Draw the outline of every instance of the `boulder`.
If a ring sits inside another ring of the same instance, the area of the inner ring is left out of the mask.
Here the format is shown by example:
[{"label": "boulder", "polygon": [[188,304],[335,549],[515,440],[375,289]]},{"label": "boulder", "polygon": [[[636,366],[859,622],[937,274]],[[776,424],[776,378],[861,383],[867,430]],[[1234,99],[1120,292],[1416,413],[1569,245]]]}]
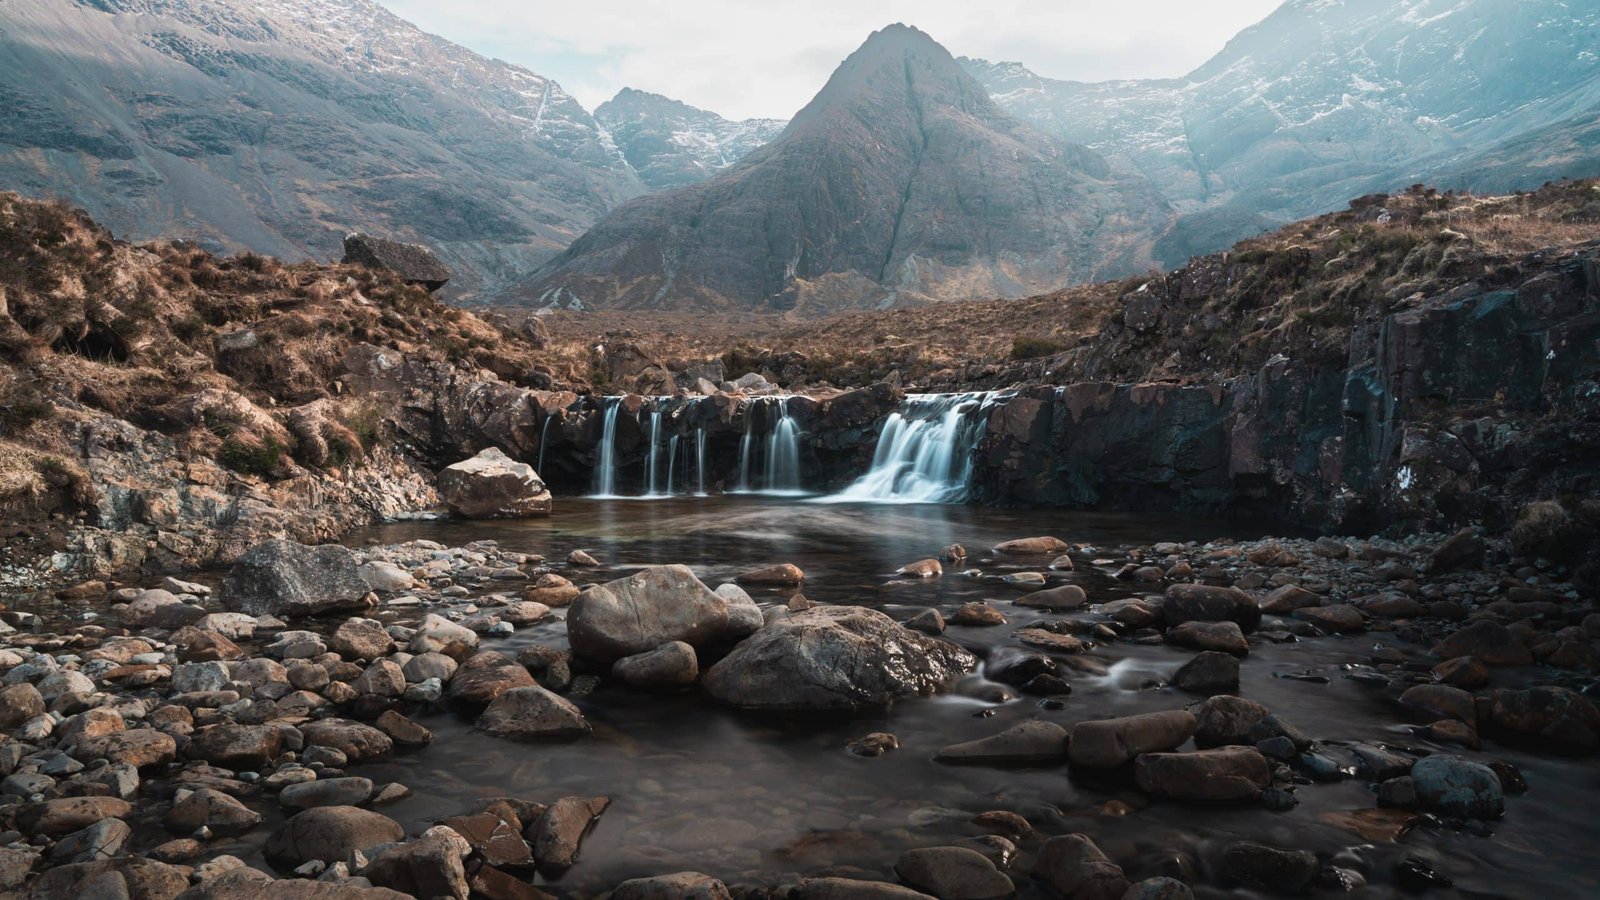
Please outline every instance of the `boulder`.
[{"label": "boulder", "polygon": [[1340,633],[1358,633],[1366,630],[1367,624],[1366,617],[1354,606],[1347,604],[1332,604],[1323,606],[1302,608],[1293,613],[1296,618],[1313,623],[1320,631],[1327,634]]},{"label": "boulder", "polygon": [[553,874],[565,871],[576,862],[582,840],[597,819],[611,803],[608,797],[589,798],[570,796],[558,799],[543,811],[539,817],[527,830],[537,864],[542,871]]},{"label": "boulder", "polygon": [[1015,887],[1009,877],[997,869],[993,861],[971,848],[948,846],[920,848],[904,851],[896,863],[895,872],[906,884],[945,900],[998,900],[1015,894]]},{"label": "boulder", "polygon": [[672,641],[682,641],[701,651],[729,645],[754,633],[763,624],[760,608],[747,598],[731,601],[708,589],[685,565],[655,566],[583,592],[572,603],[567,620],[570,643],[575,653],[607,662],[649,651]]},{"label": "boulder", "polygon": [[1170,751],[1182,745],[1195,733],[1196,717],[1186,710],[1168,710],[1138,715],[1102,720],[1080,721],[1072,728],[1069,757],[1074,765],[1095,768],[1113,768],[1124,765],[1143,753]]},{"label": "boulder", "polygon": [[388,654],[394,649],[395,643],[382,623],[376,620],[364,618],[350,618],[339,626],[326,641],[328,649],[349,661],[364,660],[375,660]]},{"label": "boulder", "polygon": [[1237,588],[1188,583],[1170,585],[1163,596],[1162,613],[1167,624],[1172,627],[1187,622],[1211,622],[1228,621],[1236,623],[1244,633],[1252,632],[1259,624],[1263,612],[1255,599]]},{"label": "boulder", "polygon": [[1120,900],[1128,889],[1129,883],[1121,868],[1117,866],[1084,834],[1074,833],[1050,838],[1040,847],[1033,869],[1034,876],[1046,882],[1064,897],[1077,900]]},{"label": "boulder", "polygon": [[631,686],[648,688],[665,687],[679,687],[692,684],[698,679],[699,671],[697,656],[693,647],[681,641],[673,641],[645,653],[633,655],[616,661],[612,670],[613,675]]},{"label": "boulder", "polygon": [[175,804],[163,819],[163,824],[170,830],[187,835],[204,826],[217,836],[230,837],[245,833],[262,821],[262,815],[247,807],[235,798],[211,788],[202,788],[192,792]]},{"label": "boulder", "polygon": [[933,896],[899,884],[837,877],[802,878],[793,895],[794,900],[934,900]]},{"label": "boulder", "polygon": [[789,563],[784,563],[745,572],[737,576],[736,581],[740,584],[756,586],[787,587],[798,586],[803,583],[805,577],[803,572],[799,567]]},{"label": "boulder", "polygon": [[450,269],[441,262],[430,248],[420,244],[401,242],[354,232],[346,235],[343,242],[344,254],[342,262],[347,265],[359,265],[368,268],[392,272],[407,283],[421,286],[430,292],[435,292],[444,286],[452,276]]},{"label": "boulder", "polygon": [[489,447],[471,458],[446,467],[438,473],[438,492],[454,515],[470,519],[500,519],[548,516],[552,508],[552,495],[532,466],[512,459],[496,447]]},{"label": "boulder", "polygon": [[178,895],[179,900],[412,900],[411,895],[384,888],[369,886],[361,880],[321,881],[298,878],[262,880],[260,871],[244,867],[207,879]]},{"label": "boulder", "polygon": [[918,578],[928,578],[941,576],[943,572],[942,564],[938,559],[926,558],[900,567],[895,573],[899,575]]},{"label": "boulder", "polygon": [[731,900],[731,894],[723,882],[710,876],[695,872],[681,872],[672,874],[631,879],[616,886],[611,893],[611,900]]},{"label": "boulder", "polygon": [[396,593],[409,590],[416,586],[415,580],[411,574],[393,563],[382,560],[371,560],[361,565],[358,571],[371,590],[386,593]]},{"label": "boulder", "polygon": [[1316,854],[1309,851],[1288,850],[1252,842],[1240,841],[1229,845],[1223,851],[1220,869],[1224,878],[1233,883],[1283,894],[1301,894],[1308,890],[1321,872],[1322,866]]},{"label": "boulder", "polygon": [[940,750],[935,758],[941,762],[1013,765],[1032,765],[1058,763],[1068,756],[1068,732],[1056,723],[1040,720],[1028,720],[991,736],[948,746]]},{"label": "boulder", "polygon": [[1007,555],[1047,555],[1058,556],[1070,549],[1070,544],[1054,537],[1042,536],[1005,541],[992,547],[994,552]]},{"label": "boulder", "polygon": [[537,685],[509,689],[500,694],[477,719],[477,727],[491,735],[516,739],[533,740],[541,739],[570,740],[588,734],[592,728],[579,709],[569,701]]},{"label": "boulder", "polygon": [[1074,610],[1083,607],[1088,600],[1083,588],[1070,584],[1029,593],[1013,602],[1019,606],[1056,611]]},{"label": "boulder", "polygon": [[23,805],[14,815],[17,828],[29,835],[61,836],[74,832],[107,818],[124,819],[133,813],[133,805],[121,799],[101,796],[88,796],[53,799]]},{"label": "boulder", "polygon": [[300,617],[342,610],[364,608],[369,588],[361,577],[351,552],[343,546],[331,544],[312,547],[285,540],[272,540],[254,546],[241,557],[224,578],[220,600],[227,609],[255,616]]},{"label": "boulder", "polygon": [[1238,656],[1246,656],[1249,652],[1249,642],[1238,624],[1230,621],[1211,622],[1203,621],[1188,621],[1168,629],[1163,638],[1170,644],[1196,649],[1223,652]]},{"label": "boulder", "polygon": [[350,762],[359,762],[385,755],[393,750],[393,742],[387,735],[373,727],[345,719],[330,718],[305,723],[299,726],[306,745],[330,747],[344,753]]},{"label": "boulder", "polygon": [[1196,744],[1201,747],[1212,747],[1226,745],[1252,745],[1259,739],[1252,734],[1254,727],[1270,715],[1270,711],[1263,705],[1255,701],[1231,695],[1219,695],[1208,698],[1195,713],[1196,727],[1194,735]]},{"label": "boulder", "polygon": [[1435,755],[1418,760],[1411,769],[1410,777],[1415,788],[1418,802],[1431,811],[1464,818],[1499,818],[1505,810],[1502,784],[1494,771],[1487,766],[1454,756]]},{"label": "boulder", "polygon": [[1200,694],[1209,694],[1234,691],[1238,689],[1240,664],[1237,658],[1231,653],[1207,650],[1198,654],[1178,669],[1171,678],[1171,684],[1183,690]]},{"label": "boulder", "polygon": [[406,831],[399,823],[381,814],[349,806],[329,806],[310,809],[297,813],[282,824],[268,837],[264,849],[265,856],[274,865],[286,870],[293,869],[310,860],[319,860],[330,863],[347,859],[352,852],[403,839]]},{"label": "boulder", "polygon": [[1481,569],[1484,564],[1486,546],[1484,541],[1472,528],[1465,528],[1448,538],[1435,549],[1430,556],[1429,573],[1435,575],[1455,571]]},{"label": "boulder", "polygon": [[1569,689],[1553,686],[1545,686],[1521,690],[1495,690],[1490,695],[1485,726],[1521,737],[1534,739],[1542,746],[1565,753],[1593,753],[1600,749],[1600,713],[1588,698]]},{"label": "boulder", "polygon": [[371,796],[375,785],[369,778],[354,776],[326,778],[286,786],[278,793],[278,802],[286,808],[303,810],[321,807],[341,806],[354,807],[365,803]]},{"label": "boulder", "polygon": [[537,683],[525,667],[512,658],[495,651],[480,651],[461,664],[450,683],[447,694],[451,701],[464,707],[482,709],[508,690],[532,686]]},{"label": "boulder", "polygon": [[1146,753],[1135,759],[1135,779],[1140,788],[1150,793],[1181,801],[1224,802],[1254,799],[1271,783],[1270,773],[1265,757],[1253,747],[1225,747],[1186,753]]},{"label": "boulder", "polygon": [[850,710],[865,706],[885,706],[894,700],[942,692],[956,677],[976,665],[976,657],[954,644],[906,629],[879,611],[858,607],[815,607],[777,619],[743,642],[704,675],[702,682],[707,692],[723,703],[747,709]]},{"label": "boulder", "polygon": [[245,725],[225,722],[204,727],[194,733],[185,748],[185,756],[225,768],[255,770],[264,767],[282,752],[284,740],[283,730],[269,725]]},{"label": "boulder", "polygon": [[46,709],[45,701],[40,693],[32,684],[24,682],[0,688],[0,729],[9,732],[28,720],[45,713]]},{"label": "boulder", "polygon": [[419,898],[451,898],[466,900],[470,893],[463,859],[471,849],[461,837],[445,827],[435,827],[418,839],[384,848],[374,856],[363,873],[373,884]]},{"label": "boulder", "polygon": [[438,653],[459,661],[465,660],[477,647],[480,639],[478,634],[467,628],[436,614],[431,613],[425,616],[409,643],[409,651],[414,654]]},{"label": "boulder", "polygon": [[1488,619],[1478,619],[1453,632],[1433,647],[1432,653],[1446,659],[1463,656],[1471,656],[1488,666],[1525,665],[1533,663],[1533,656],[1527,647],[1506,626]]}]

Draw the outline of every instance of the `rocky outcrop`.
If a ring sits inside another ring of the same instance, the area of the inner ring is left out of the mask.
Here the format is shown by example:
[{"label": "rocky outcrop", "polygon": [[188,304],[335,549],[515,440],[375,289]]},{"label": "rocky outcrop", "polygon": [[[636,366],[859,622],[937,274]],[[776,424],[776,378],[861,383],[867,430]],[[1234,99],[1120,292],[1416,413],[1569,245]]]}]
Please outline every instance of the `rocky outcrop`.
[{"label": "rocky outcrop", "polygon": [[290,541],[275,540],[263,543],[253,548],[236,563],[224,580],[221,596],[224,606],[233,611],[259,616],[299,617],[364,607],[369,588],[359,572],[352,553],[343,546],[332,544],[310,547]]},{"label": "rocky outcrop", "polygon": [[343,240],[343,262],[393,272],[407,283],[420,286],[431,292],[438,291],[451,279],[451,272],[428,247],[418,244],[400,242],[359,233],[350,233]]},{"label": "rocky outcrop", "polygon": [[896,700],[943,692],[956,677],[976,666],[975,656],[952,643],[908,630],[878,611],[857,607],[817,607],[778,618],[738,646],[704,675],[701,683],[715,699],[745,709],[846,711],[864,707],[886,706]]}]

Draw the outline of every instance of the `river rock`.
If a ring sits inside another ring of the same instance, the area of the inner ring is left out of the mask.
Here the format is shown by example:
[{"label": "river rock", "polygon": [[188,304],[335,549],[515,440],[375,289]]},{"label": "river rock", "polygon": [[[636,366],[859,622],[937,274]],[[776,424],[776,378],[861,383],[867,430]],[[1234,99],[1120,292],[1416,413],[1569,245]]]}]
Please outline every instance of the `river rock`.
[{"label": "river rock", "polygon": [[885,882],[869,881],[838,877],[802,878],[795,891],[793,900],[933,900],[932,896],[902,885]]},{"label": "river rock", "polygon": [[784,563],[745,572],[737,576],[736,581],[740,584],[760,586],[793,587],[802,584],[805,577],[803,571],[796,565]]},{"label": "river rock", "polygon": [[278,802],[284,807],[294,809],[307,809],[334,806],[358,806],[366,802],[372,794],[375,784],[368,778],[356,776],[325,778],[286,786],[278,793]]},{"label": "river rock", "polygon": [[536,681],[525,667],[510,657],[495,651],[480,651],[461,664],[450,683],[447,694],[451,701],[464,707],[482,709],[508,690],[536,685]]},{"label": "river rock", "polygon": [[1410,775],[1418,800],[1425,808],[1448,815],[1469,818],[1499,818],[1505,810],[1502,785],[1497,775],[1487,766],[1454,756],[1434,755],[1419,760],[1413,765]]},{"label": "river rock", "polygon": [[480,639],[478,634],[467,628],[435,614],[426,615],[409,643],[409,651],[414,654],[439,653],[460,661],[471,655],[478,645]]},{"label": "river rock", "polygon": [[605,797],[587,798],[570,796],[561,798],[550,805],[527,830],[536,860],[542,871],[553,873],[563,872],[575,864],[582,840],[597,819],[610,804],[610,799]]},{"label": "river rock", "polygon": [[955,644],[905,629],[881,612],[860,607],[816,607],[777,619],[743,642],[706,673],[702,681],[707,692],[723,703],[748,709],[851,710],[864,706],[884,706],[895,700],[941,692],[959,675],[975,667],[976,657]]},{"label": "river rock", "polygon": [[463,859],[470,851],[470,844],[447,828],[440,826],[409,842],[383,848],[373,857],[363,873],[374,885],[389,888],[414,897],[467,899],[470,893]]},{"label": "river rock", "polygon": [[1260,606],[1264,612],[1283,615],[1305,608],[1321,607],[1324,599],[1319,595],[1292,583],[1277,588],[1263,597]]},{"label": "river rock", "polygon": [[1002,625],[1007,621],[1003,613],[985,601],[971,601],[961,605],[951,617],[950,622],[956,625],[970,627],[992,627]]},{"label": "river rock", "polygon": [[1220,869],[1224,878],[1237,884],[1285,894],[1299,894],[1308,890],[1321,872],[1321,864],[1316,854],[1308,851],[1289,850],[1241,840],[1230,845],[1223,850]]},{"label": "river rock", "polygon": [[46,709],[45,700],[35,686],[27,682],[0,687],[0,729],[9,732],[28,720],[45,713]]},{"label": "river rock", "polygon": [[124,764],[140,769],[170,763],[176,756],[176,744],[172,736],[149,728],[136,728],[96,737],[80,736],[74,743],[70,751],[73,758],[85,763],[98,759],[104,759],[114,764]]},{"label": "river rock", "polygon": [[918,613],[905,623],[906,628],[932,636],[942,635],[946,629],[946,623],[941,613],[937,609],[929,608]]},{"label": "river rock", "polygon": [[731,895],[724,883],[713,877],[698,872],[681,872],[671,874],[631,879],[616,886],[610,894],[611,900],[731,900]]},{"label": "river rock", "polygon": [[1482,538],[1471,528],[1465,528],[1448,538],[1435,549],[1430,556],[1429,573],[1434,575],[1456,571],[1481,569],[1484,564],[1486,545]]},{"label": "river rock", "polygon": [[587,734],[593,729],[579,709],[569,701],[536,685],[509,689],[500,694],[477,719],[477,727],[491,735],[515,739],[534,740],[540,739],[571,740]]},{"label": "river rock", "polygon": [[1018,606],[1056,611],[1071,610],[1081,608],[1087,601],[1087,596],[1083,588],[1070,584],[1034,592],[1013,601]]},{"label": "river rock", "polygon": [[415,579],[410,573],[393,563],[383,560],[370,560],[359,567],[358,572],[371,590],[384,593],[397,593],[409,590],[416,586]]},{"label": "river rock", "polygon": [[1147,753],[1135,759],[1135,778],[1140,788],[1150,793],[1181,801],[1224,802],[1254,799],[1270,784],[1270,773],[1265,757],[1253,747],[1232,746],[1186,753]]},{"label": "river rock", "polygon": [[1178,669],[1171,678],[1171,683],[1182,690],[1202,694],[1213,694],[1238,690],[1240,666],[1239,660],[1231,653],[1207,650],[1198,654]]},{"label": "river rock", "polygon": [[1367,630],[1367,620],[1360,610],[1348,604],[1332,604],[1322,606],[1301,608],[1294,613],[1295,617],[1312,623],[1325,633],[1357,633]]},{"label": "river rock", "polygon": [[1163,639],[1172,644],[1197,649],[1224,652],[1237,656],[1246,656],[1249,652],[1249,642],[1237,623],[1229,621],[1212,622],[1204,621],[1190,621],[1168,628]]},{"label": "river rock", "polygon": [[133,805],[121,799],[101,796],[88,796],[53,799],[23,805],[14,815],[17,828],[29,835],[59,836],[74,832],[107,818],[124,819],[133,813]]},{"label": "river rock", "polygon": [[928,578],[941,576],[943,571],[942,564],[938,559],[928,558],[901,567],[896,571],[897,575],[920,578]]},{"label": "river rock", "polygon": [[[132,829],[120,819],[107,818],[69,835],[56,842],[48,851],[49,859],[58,864],[67,864],[87,862],[126,855],[127,845],[132,836]],[[0,890],[5,890],[4,877],[0,875]]]},{"label": "river rock", "polygon": [[395,648],[395,642],[380,621],[364,618],[350,618],[340,625],[326,641],[328,649],[349,661],[366,660],[376,660],[390,653]]},{"label": "river rock", "polygon": [[385,888],[369,886],[363,879],[332,881],[311,880],[303,878],[263,879],[262,873],[255,869],[245,868],[224,873],[197,884],[179,895],[184,900],[413,900],[411,895]]},{"label": "river rock", "polygon": [[1009,877],[997,869],[991,860],[974,850],[962,847],[928,847],[904,851],[896,863],[895,872],[908,885],[945,900],[995,900],[1013,895],[1015,888]]},{"label": "river rock", "polygon": [[532,466],[512,459],[496,447],[488,447],[471,458],[446,467],[438,473],[438,489],[440,497],[455,515],[470,519],[498,519],[548,516],[552,508],[552,495]]},{"label": "river rock", "polygon": [[1124,765],[1143,753],[1174,750],[1189,740],[1196,730],[1196,717],[1186,710],[1169,710],[1132,716],[1101,720],[1080,721],[1072,728],[1069,757],[1073,764],[1093,768],[1113,768]]},{"label": "river rock", "polygon": [[1058,763],[1067,757],[1069,733],[1057,723],[1040,720],[1027,720],[988,737],[948,746],[940,750],[935,758],[942,762],[1011,765],[1030,765]]},{"label": "river rock", "polygon": [[163,819],[163,824],[170,830],[180,833],[190,833],[202,827],[208,828],[213,834],[223,837],[237,836],[250,830],[262,821],[262,815],[252,810],[233,797],[211,788],[202,788],[192,792],[173,806]]},{"label": "river rock", "polygon": [[619,659],[613,666],[612,673],[626,683],[636,687],[679,687],[692,684],[698,679],[699,671],[697,657],[693,646],[681,641],[672,641],[648,652]]},{"label": "river rock", "polygon": [[1043,536],[1006,541],[992,547],[994,552],[1007,555],[1061,555],[1071,548],[1069,544],[1055,537]]},{"label": "river rock", "polygon": [[572,603],[567,619],[569,639],[575,653],[606,661],[646,652],[673,641],[683,641],[701,651],[731,644],[761,629],[762,613],[753,601],[731,601],[705,587],[686,565],[655,566],[583,592]]},{"label": "river rock", "polygon": [[393,750],[393,741],[376,728],[346,719],[330,718],[305,723],[299,726],[306,745],[331,747],[344,753],[351,763],[359,762],[383,756]]},{"label": "river rock", "polygon": [[1477,721],[1476,701],[1472,694],[1459,688],[1438,684],[1419,684],[1408,689],[1398,698],[1401,704],[1437,718],[1449,718],[1475,726]]},{"label": "river rock", "polygon": [[1593,753],[1600,749],[1600,713],[1589,699],[1569,689],[1553,686],[1544,686],[1521,690],[1496,690],[1490,694],[1486,726],[1527,738],[1536,738],[1541,745],[1560,752],[1573,753]]},{"label": "river rock", "polygon": [[1488,619],[1478,619],[1453,632],[1433,647],[1433,654],[1446,659],[1462,656],[1470,656],[1489,666],[1525,665],[1533,663],[1533,656],[1526,646],[1506,626]]},{"label": "river rock", "polygon": [[1040,848],[1033,869],[1034,876],[1046,882],[1064,897],[1078,900],[1121,900],[1130,885],[1122,869],[1116,865],[1084,834],[1075,833],[1049,838]]},{"label": "river rock", "polygon": [[202,728],[194,733],[185,748],[185,755],[192,759],[205,761],[213,765],[235,769],[260,769],[276,758],[282,752],[284,741],[283,731],[271,725],[247,725],[232,723],[219,723]]},{"label": "river rock", "polygon": [[1169,586],[1163,596],[1162,607],[1163,617],[1169,626],[1175,626],[1188,622],[1234,622],[1246,633],[1254,630],[1260,622],[1261,608],[1252,596],[1237,588],[1223,587],[1201,584],[1182,583]]},{"label": "river rock", "polygon": [[185,866],[170,865],[136,856],[129,856],[54,867],[40,873],[27,883],[25,892],[20,894],[21,900],[58,900],[62,898],[78,898],[82,900],[162,900],[179,896],[189,886],[191,870]]},{"label": "river rock", "polygon": [[1219,695],[1208,698],[1195,712],[1196,728],[1194,735],[1196,744],[1201,747],[1213,747],[1225,745],[1252,745],[1258,739],[1251,734],[1254,727],[1270,715],[1270,711],[1263,705],[1255,701],[1231,695]]},{"label": "river rock", "polygon": [[286,870],[294,869],[311,859],[330,863],[348,858],[352,852],[403,839],[406,831],[399,823],[383,815],[351,806],[330,806],[310,809],[297,813],[282,824],[267,838],[263,853],[274,865]]},{"label": "river rock", "polygon": [[459,669],[459,662],[443,654],[430,652],[414,655],[402,665],[402,671],[409,683],[420,683],[435,678],[441,683],[448,683]]},{"label": "river rock", "polygon": [[389,709],[380,714],[375,721],[376,727],[390,737],[397,745],[416,747],[428,745],[434,739],[430,730],[393,709]]},{"label": "river rock", "polygon": [[229,571],[222,584],[221,600],[226,609],[255,616],[301,617],[365,606],[369,588],[361,577],[351,552],[343,546],[330,544],[312,547],[285,540],[272,540],[254,546],[241,557]]}]

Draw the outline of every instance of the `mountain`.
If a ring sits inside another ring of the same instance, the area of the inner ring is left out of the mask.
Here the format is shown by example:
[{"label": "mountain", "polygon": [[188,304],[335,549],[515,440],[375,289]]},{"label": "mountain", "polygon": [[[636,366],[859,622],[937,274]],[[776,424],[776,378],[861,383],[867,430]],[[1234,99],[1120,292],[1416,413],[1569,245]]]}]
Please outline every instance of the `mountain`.
[{"label": "mountain", "polygon": [[[1600,175],[1593,115],[1600,99],[1600,3],[1557,0],[1290,0],[1260,23],[1240,33],[1218,55],[1182,79],[1085,83],[1045,79],[1016,63],[961,60],[1003,107],[1053,135],[1090,146],[1120,170],[1147,176],[1184,216],[1157,249],[1169,265],[1277,223],[1336,208],[1352,197],[1426,180],[1443,187],[1497,190],[1534,187],[1550,178]],[[1565,149],[1556,155],[1540,152],[1552,143]]]},{"label": "mountain", "polygon": [[1142,180],[1116,177],[1098,153],[1046,135],[1001,110],[944,48],[916,29],[895,24],[874,34],[836,70],[826,85],[775,140],[709,180],[636,199],[610,213],[511,296],[527,304],[569,307],[830,310],[980,297],[1029,295],[1059,284],[1127,273],[1148,266],[1150,239],[1168,219],[1166,205]]},{"label": "mountain", "polygon": [[782,132],[787,123],[776,119],[729,120],[718,115],[657,94],[626,88],[595,109],[594,117],[612,135],[624,158],[633,167],[647,188],[658,189],[699,182],[732,165]]},{"label": "mountain", "polygon": [[455,293],[492,294],[562,248],[607,210],[645,189],[603,127],[553,81],[426,34],[367,0],[4,0],[0,13],[0,185],[26,194],[67,198],[128,238],[187,237],[217,249],[250,249],[287,258],[338,258],[343,234],[355,230],[431,244],[456,272]]}]

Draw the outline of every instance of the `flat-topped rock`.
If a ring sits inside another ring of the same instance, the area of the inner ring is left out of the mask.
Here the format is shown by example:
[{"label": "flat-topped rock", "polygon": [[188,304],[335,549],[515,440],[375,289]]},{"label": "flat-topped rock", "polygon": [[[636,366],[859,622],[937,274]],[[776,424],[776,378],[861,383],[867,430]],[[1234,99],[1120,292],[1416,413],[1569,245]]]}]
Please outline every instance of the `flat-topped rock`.
[{"label": "flat-topped rock", "polygon": [[409,243],[353,232],[344,237],[342,263],[392,272],[408,283],[421,286],[430,292],[438,291],[451,279],[452,271],[440,261],[431,249],[421,244]]}]

